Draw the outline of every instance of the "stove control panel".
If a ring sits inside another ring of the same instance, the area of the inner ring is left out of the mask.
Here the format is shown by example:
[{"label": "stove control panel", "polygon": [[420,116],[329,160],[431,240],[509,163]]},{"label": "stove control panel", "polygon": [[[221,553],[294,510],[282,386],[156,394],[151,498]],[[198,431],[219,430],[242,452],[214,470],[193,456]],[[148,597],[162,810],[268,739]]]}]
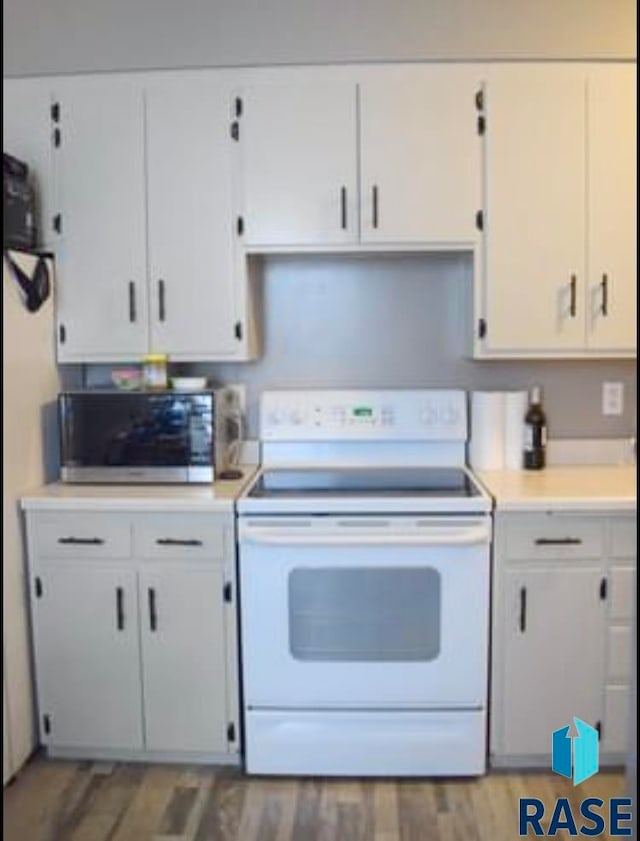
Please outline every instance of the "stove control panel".
[{"label": "stove control panel", "polygon": [[429,390],[357,390],[267,391],[262,394],[260,412],[260,438],[265,441],[387,440],[400,441],[467,441],[467,407],[466,392],[462,390]]}]

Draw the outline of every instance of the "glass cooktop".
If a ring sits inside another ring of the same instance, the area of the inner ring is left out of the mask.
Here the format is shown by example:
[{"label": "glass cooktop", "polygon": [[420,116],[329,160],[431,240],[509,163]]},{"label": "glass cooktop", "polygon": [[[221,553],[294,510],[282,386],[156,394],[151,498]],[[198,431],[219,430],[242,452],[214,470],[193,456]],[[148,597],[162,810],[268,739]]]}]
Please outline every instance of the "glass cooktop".
[{"label": "glass cooktop", "polygon": [[318,497],[382,497],[461,498],[467,499],[482,496],[481,492],[474,481],[463,468],[454,467],[384,468],[369,468],[265,469],[247,495],[252,499],[283,499],[309,496]]}]

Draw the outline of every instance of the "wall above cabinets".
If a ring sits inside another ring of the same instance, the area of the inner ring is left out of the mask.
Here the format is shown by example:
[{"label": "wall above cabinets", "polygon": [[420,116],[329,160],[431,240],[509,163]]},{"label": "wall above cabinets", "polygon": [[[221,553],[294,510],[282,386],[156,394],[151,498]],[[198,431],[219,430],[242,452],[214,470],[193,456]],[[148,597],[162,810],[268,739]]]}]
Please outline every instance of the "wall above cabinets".
[{"label": "wall above cabinets", "polygon": [[[43,221],[58,258],[58,357],[60,362],[104,362],[135,359],[150,350],[167,352],[174,361],[242,361],[256,355],[255,284],[248,278],[253,254],[304,253],[465,252],[472,256],[474,295],[466,343],[476,359],[634,358],[636,291],[635,64],[432,64],[359,65],[164,72],[4,81],[10,91],[9,134],[36,159],[49,218]],[[20,102],[31,109],[36,89],[43,111],[26,120]],[[25,140],[32,122],[37,143]]]}]

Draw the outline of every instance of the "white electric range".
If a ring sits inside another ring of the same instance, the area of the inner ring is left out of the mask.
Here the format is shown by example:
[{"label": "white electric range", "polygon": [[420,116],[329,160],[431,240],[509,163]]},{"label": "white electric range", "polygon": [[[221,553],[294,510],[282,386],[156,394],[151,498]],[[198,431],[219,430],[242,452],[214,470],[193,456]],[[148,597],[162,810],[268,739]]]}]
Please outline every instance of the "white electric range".
[{"label": "white electric range", "polygon": [[270,391],[262,395],[260,421],[263,467],[238,503],[241,637],[246,770],[251,773],[274,774],[419,776],[480,774],[485,770],[491,516],[491,500],[466,466],[467,404],[465,391],[388,390],[380,391]]}]

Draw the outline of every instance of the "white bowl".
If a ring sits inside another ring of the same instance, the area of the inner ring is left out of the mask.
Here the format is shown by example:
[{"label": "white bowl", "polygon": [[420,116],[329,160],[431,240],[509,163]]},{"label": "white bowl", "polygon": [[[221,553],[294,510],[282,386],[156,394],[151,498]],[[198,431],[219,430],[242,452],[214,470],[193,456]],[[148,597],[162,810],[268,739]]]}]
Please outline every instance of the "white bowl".
[{"label": "white bowl", "polygon": [[207,389],[207,377],[174,377],[170,379],[173,390],[192,391],[199,391]]}]

